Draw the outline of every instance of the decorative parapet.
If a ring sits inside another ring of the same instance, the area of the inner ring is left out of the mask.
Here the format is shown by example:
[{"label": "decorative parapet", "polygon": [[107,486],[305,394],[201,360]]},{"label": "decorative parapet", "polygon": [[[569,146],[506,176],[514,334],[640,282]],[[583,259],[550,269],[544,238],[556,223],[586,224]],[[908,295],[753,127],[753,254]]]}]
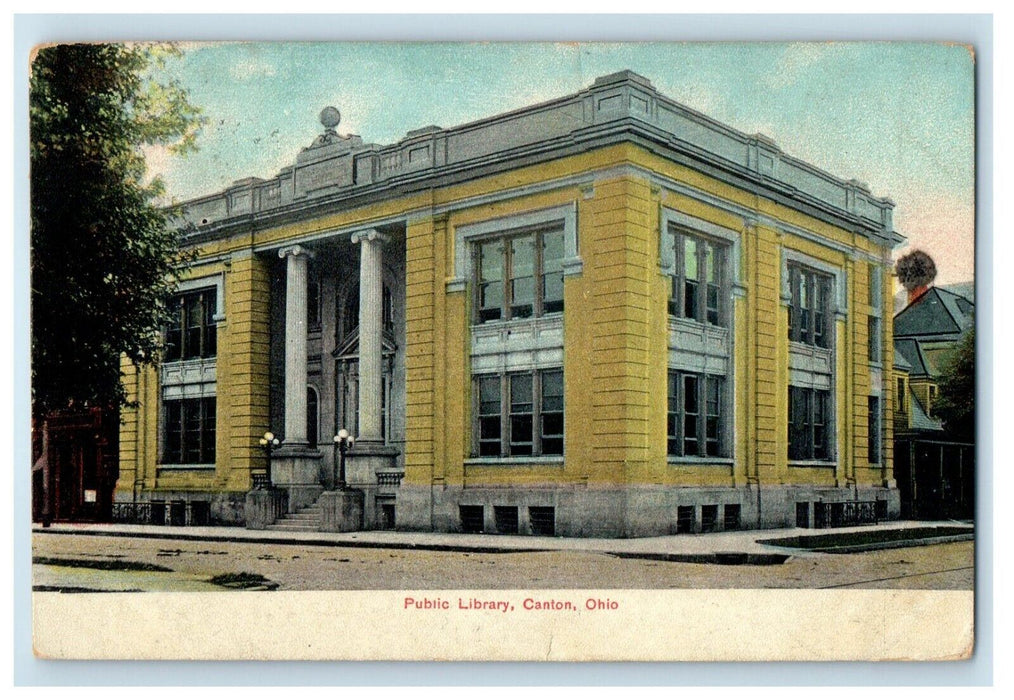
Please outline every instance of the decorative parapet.
[{"label": "decorative parapet", "polygon": [[471,366],[473,374],[500,373],[559,367],[563,365],[564,328],[562,315],[552,315],[538,318],[504,321],[492,321],[471,326]]},{"label": "decorative parapet", "polygon": [[830,349],[822,348],[793,341],[789,343],[789,385],[827,390],[832,389],[833,363],[833,355]]},{"label": "decorative parapet", "polygon": [[207,358],[163,363],[160,367],[160,384],[163,390],[163,399],[176,399],[215,396],[217,384],[217,366],[215,358]]},{"label": "decorative parapet", "polygon": [[628,70],[595,79],[591,87],[575,94],[448,129],[431,126],[408,132],[404,139],[391,145],[364,144],[357,135],[339,136],[331,129],[298,155],[297,162],[269,180],[247,177],[224,191],[184,203],[185,231],[208,234],[254,215],[268,216],[299,209],[308,202],[330,203],[345,198],[381,194],[385,188],[430,180],[467,177],[523,165],[585,148],[636,138],[662,148],[670,157],[710,164],[714,176],[749,182],[775,196],[809,206],[816,215],[848,220],[864,233],[892,242],[900,238],[892,229],[892,200],[873,196],[866,185],[855,180],[843,180],[782,152],[768,136],[744,134],[660,94],[649,80]]},{"label": "decorative parapet", "polygon": [[682,318],[670,318],[668,323],[669,347],[668,367],[690,372],[723,375],[728,374],[731,349],[729,329]]}]

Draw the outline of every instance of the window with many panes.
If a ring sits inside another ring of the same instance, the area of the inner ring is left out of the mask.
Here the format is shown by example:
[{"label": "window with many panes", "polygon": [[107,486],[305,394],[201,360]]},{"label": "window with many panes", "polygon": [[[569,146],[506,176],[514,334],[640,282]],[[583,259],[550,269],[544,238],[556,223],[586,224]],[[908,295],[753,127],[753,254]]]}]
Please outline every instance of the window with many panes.
[{"label": "window with many panes", "polygon": [[563,228],[479,240],[475,245],[475,316],[478,323],[497,320],[524,319],[563,311],[563,280],[564,234]]},{"label": "window with many panes", "polygon": [[318,280],[312,279],[307,283],[307,326],[310,331],[320,330],[321,324],[321,286]]},{"label": "window with many panes", "polygon": [[728,245],[700,235],[678,230],[675,236],[675,264],[668,312],[674,316],[719,326],[727,326],[727,311],[724,292],[727,273]]},{"label": "window with many panes", "polygon": [[868,459],[871,464],[879,464],[881,461],[881,417],[880,398],[877,396],[868,396]]},{"label": "window with many panes", "polygon": [[830,392],[826,390],[789,386],[789,460],[830,460]]},{"label": "window with many panes", "polygon": [[[358,284],[353,284],[337,292],[335,299],[335,306],[336,314],[334,327],[336,344],[341,344],[359,328],[360,297]],[[394,334],[394,320],[393,295],[390,286],[385,282],[382,289],[382,326],[385,333]]]},{"label": "window with many panes", "polygon": [[307,431],[307,441],[310,447],[315,447],[318,445],[319,433],[319,410],[318,395],[316,389],[308,385],[306,395],[307,417],[306,429]]},{"label": "window with many panes", "polygon": [[475,378],[476,396],[475,455],[481,457],[497,457],[563,455],[564,446],[563,434],[564,414],[563,372],[559,369],[496,375],[480,375]]},{"label": "window with many panes", "polygon": [[669,455],[688,457],[723,457],[727,455],[723,440],[724,402],[724,378],[719,376],[669,370],[668,379],[667,451]]},{"label": "window with many panes", "polygon": [[882,326],[880,317],[868,316],[868,344],[869,362],[877,364],[882,363],[882,348],[883,344],[882,337]]},{"label": "window with many panes", "polygon": [[169,305],[171,315],[165,333],[164,361],[174,361],[215,357],[217,350],[217,327],[215,319],[217,296],[215,288],[175,295]]},{"label": "window with many panes", "polygon": [[790,297],[789,302],[789,340],[823,348],[830,347],[830,332],[829,315],[833,285],[831,276],[797,265],[789,265],[788,269]]},{"label": "window with many panes", "polygon": [[216,418],[216,401],[215,397],[163,400],[164,436],[162,462],[166,464],[194,465],[203,464],[213,464],[215,460]]},{"label": "window with many panes", "polygon": [[870,363],[878,364],[883,362],[883,328],[881,319],[883,302],[883,282],[880,266],[870,263],[868,267],[868,302],[870,309],[868,320],[868,355]]}]

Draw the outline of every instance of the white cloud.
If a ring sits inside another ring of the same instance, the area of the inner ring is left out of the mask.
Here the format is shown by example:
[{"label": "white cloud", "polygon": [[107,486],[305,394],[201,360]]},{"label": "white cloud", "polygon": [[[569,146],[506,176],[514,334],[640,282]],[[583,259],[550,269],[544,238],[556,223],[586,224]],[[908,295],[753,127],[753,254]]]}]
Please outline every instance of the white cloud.
[{"label": "white cloud", "polygon": [[242,59],[238,60],[231,65],[229,69],[229,73],[232,78],[239,81],[245,81],[261,77],[267,77],[274,76],[277,71],[277,67],[273,64],[265,60],[254,57],[247,59]]},{"label": "white cloud", "polygon": [[894,252],[896,258],[915,248],[923,249],[933,257],[938,269],[937,284],[944,284],[968,281],[974,278],[975,214],[975,203],[964,198],[945,193],[934,193],[926,191],[908,192],[908,206],[899,206],[895,211],[894,222],[895,228],[908,238],[908,245]]},{"label": "white cloud", "polygon": [[781,56],[774,67],[765,77],[763,81],[767,86],[773,89],[783,89],[792,85],[800,78],[806,69],[822,60],[829,54],[833,44],[827,43],[794,43],[786,46]]}]

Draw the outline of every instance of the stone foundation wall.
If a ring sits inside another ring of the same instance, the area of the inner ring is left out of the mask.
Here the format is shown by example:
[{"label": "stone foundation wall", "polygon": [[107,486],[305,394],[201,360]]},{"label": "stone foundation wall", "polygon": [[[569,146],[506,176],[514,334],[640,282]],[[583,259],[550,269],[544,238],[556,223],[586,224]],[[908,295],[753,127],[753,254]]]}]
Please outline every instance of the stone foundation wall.
[{"label": "stone foundation wall", "polygon": [[797,503],[806,504],[809,526],[814,524],[814,502],[886,501],[887,519],[897,519],[901,513],[898,489],[863,487],[857,493],[854,489],[805,486],[740,487],[734,488],[683,487],[650,487],[627,489],[600,489],[584,487],[547,488],[520,488],[502,487],[480,488],[402,486],[397,497],[397,530],[463,532],[461,506],[482,506],[483,532],[498,532],[494,507],[517,508],[518,534],[534,534],[530,508],[553,508],[555,535],[569,537],[636,537],[670,535],[685,532],[720,531],[726,529],[726,523],[736,529],[766,529],[796,526]]},{"label": "stone foundation wall", "polygon": [[[245,521],[244,513],[245,509],[246,492],[159,491],[138,493],[135,503],[142,504],[182,504],[184,525],[243,526]],[[116,493],[114,503],[119,504],[130,503],[130,494]],[[157,513],[153,513],[153,524],[163,524],[164,517],[160,520]],[[202,522],[204,503],[207,508],[207,523]]]}]

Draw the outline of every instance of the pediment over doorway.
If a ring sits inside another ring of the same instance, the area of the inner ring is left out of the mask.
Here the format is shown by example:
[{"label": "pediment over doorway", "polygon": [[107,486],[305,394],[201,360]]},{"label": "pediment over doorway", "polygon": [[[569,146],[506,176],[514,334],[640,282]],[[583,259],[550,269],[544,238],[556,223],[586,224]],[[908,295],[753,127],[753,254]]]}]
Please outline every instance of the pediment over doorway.
[{"label": "pediment over doorway", "polygon": [[[359,331],[357,327],[345,337],[338,345],[332,353],[332,355],[335,359],[348,360],[357,360],[359,356]],[[385,357],[394,355],[398,347],[389,333],[385,331],[382,337],[382,353]]]}]

